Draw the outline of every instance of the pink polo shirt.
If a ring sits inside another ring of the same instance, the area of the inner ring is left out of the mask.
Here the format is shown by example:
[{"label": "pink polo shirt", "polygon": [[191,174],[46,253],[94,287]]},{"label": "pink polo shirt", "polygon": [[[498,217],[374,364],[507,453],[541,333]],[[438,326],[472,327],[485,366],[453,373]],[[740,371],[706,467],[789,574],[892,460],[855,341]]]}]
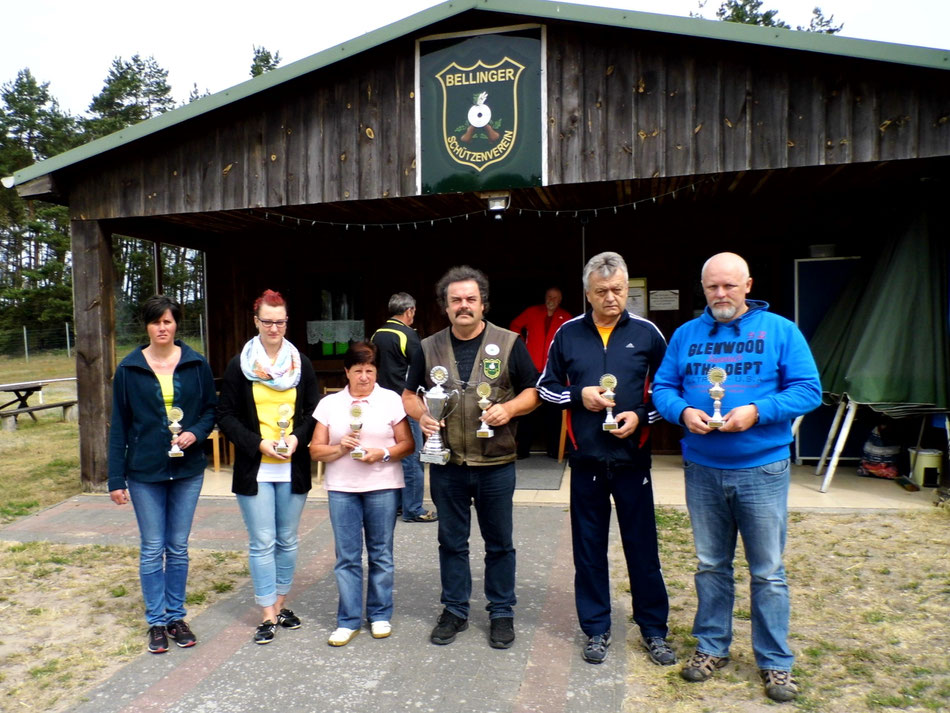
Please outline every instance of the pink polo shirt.
[{"label": "pink polo shirt", "polygon": [[[364,399],[353,399],[348,388],[325,396],[319,401],[313,417],[329,429],[329,445],[337,445],[350,430],[350,407],[355,400],[362,401],[362,425],[360,441],[363,448],[391,448],[395,445],[394,428],[397,423],[407,417],[399,395],[376,384],[372,392]],[[367,463],[347,455],[326,464],[325,489],[348,492],[364,492],[405,487],[402,467],[399,461]]]}]

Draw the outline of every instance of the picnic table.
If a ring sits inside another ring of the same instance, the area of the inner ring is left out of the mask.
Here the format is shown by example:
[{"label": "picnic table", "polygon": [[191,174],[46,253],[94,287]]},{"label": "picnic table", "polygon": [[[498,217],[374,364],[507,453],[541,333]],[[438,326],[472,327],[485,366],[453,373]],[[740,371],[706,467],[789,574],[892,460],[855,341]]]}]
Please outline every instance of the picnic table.
[{"label": "picnic table", "polygon": [[[34,421],[38,420],[34,412],[46,409],[57,408],[63,408],[64,419],[68,417],[70,410],[74,408],[77,403],[75,399],[46,404],[43,400],[43,387],[51,384],[76,381],[76,377],[66,377],[4,384],[0,384],[0,400],[7,398],[12,394],[13,398],[0,406],[0,419],[2,419],[4,428],[16,428],[16,418],[22,414],[28,414]],[[28,401],[33,394],[39,394],[39,404],[31,406]]]}]

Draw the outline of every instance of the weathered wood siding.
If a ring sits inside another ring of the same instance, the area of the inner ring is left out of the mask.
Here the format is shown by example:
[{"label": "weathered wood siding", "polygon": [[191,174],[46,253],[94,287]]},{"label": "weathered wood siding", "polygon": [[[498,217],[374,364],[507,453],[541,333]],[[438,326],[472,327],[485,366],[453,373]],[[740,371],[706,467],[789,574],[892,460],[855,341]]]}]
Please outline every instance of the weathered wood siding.
[{"label": "weathered wood siding", "polygon": [[[950,155],[950,72],[707,40],[693,40],[640,31],[555,23],[548,24],[547,61],[549,183],[554,184],[636,179]],[[406,37],[172,129],[157,139],[144,139],[85,167],[83,175],[65,181],[74,218],[91,219],[308,204],[416,195],[414,40]]]},{"label": "weathered wood siding", "polygon": [[703,40],[676,39],[650,33],[595,28],[596,36],[571,26],[552,24],[548,28],[549,183],[633,179],[930,157],[950,154],[950,72]]},{"label": "weathered wood siding", "polygon": [[414,80],[413,40],[406,39],[378,49],[376,53],[348,60],[170,130],[153,139],[144,139],[108,155],[107,159],[85,167],[68,192],[72,216],[87,219],[161,215],[205,211],[319,203],[352,199],[413,195],[415,191]]}]

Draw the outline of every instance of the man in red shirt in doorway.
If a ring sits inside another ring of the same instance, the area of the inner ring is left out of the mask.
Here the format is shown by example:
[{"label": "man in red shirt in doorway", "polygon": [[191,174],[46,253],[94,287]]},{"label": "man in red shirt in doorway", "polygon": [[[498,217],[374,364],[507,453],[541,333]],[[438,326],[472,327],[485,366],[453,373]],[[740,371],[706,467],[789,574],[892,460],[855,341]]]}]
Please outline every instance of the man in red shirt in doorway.
[{"label": "man in red shirt in doorway", "polygon": [[[511,322],[510,330],[524,336],[528,351],[535,366],[542,373],[547,360],[548,349],[555,334],[563,323],[571,318],[571,314],[561,308],[562,294],[559,288],[552,286],[546,290],[544,304],[530,306]],[[529,457],[535,434],[539,431],[543,432],[547,456],[557,459],[561,416],[560,410],[542,402],[542,407],[522,419],[519,425],[517,444],[517,458],[522,459]]]}]

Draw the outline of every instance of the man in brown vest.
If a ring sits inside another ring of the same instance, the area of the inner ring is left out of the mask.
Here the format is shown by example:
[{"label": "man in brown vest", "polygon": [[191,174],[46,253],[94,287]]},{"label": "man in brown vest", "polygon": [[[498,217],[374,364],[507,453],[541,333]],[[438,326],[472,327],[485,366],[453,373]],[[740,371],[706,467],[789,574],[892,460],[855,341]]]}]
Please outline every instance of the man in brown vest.
[{"label": "man in brown vest", "polygon": [[[436,285],[440,306],[446,310],[451,326],[423,340],[422,349],[411,360],[402,401],[409,416],[418,420],[427,437],[442,429],[443,444],[450,450],[447,464],[430,464],[430,493],[439,513],[439,552],[443,611],[429,639],[436,644],[450,644],[468,625],[471,573],[468,553],[472,502],[476,511],[486,551],[484,586],[490,620],[490,646],[509,649],[514,640],[513,607],[516,603],[512,503],[515,481],[515,418],[531,412],[540,403],[535,385],[539,375],[522,340],[514,333],[482,320],[488,305],[488,280],[481,271],[465,266],[451,268]],[[439,422],[430,416],[416,390],[421,386],[428,390],[435,386],[431,373],[438,365],[449,375],[443,386],[448,393],[458,390],[457,407]],[[489,406],[483,413],[476,390],[481,383],[490,386]],[[494,431],[491,437],[476,436],[482,422]]]}]

